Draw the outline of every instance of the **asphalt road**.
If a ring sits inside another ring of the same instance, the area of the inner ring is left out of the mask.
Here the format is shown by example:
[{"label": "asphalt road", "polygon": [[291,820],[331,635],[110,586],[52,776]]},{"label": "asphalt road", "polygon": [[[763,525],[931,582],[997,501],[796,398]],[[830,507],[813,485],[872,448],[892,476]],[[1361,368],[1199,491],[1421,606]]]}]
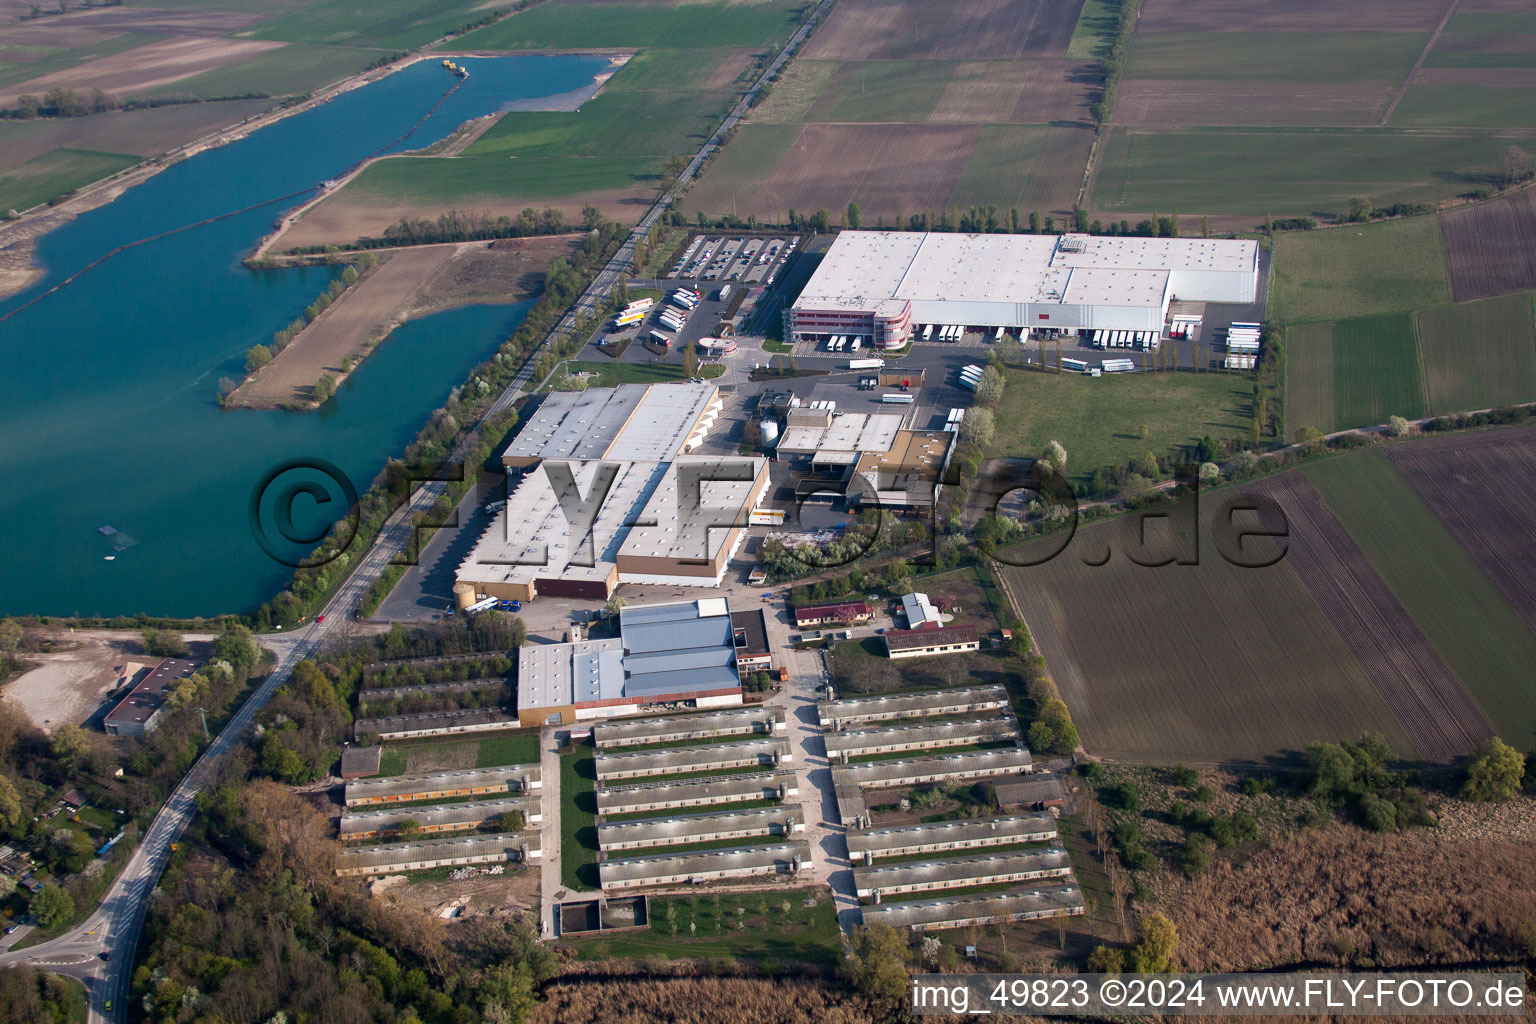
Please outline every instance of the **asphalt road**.
[{"label": "asphalt road", "polygon": [[[217,760],[243,740],[259,711],[287,681],[295,665],[320,649],[330,634],[348,620],[361,597],[411,538],[413,515],[429,508],[446,486],[443,482],[426,483],[388,520],[376,540],[316,619],[300,632],[261,637],[262,644],[277,657],[272,671],[220,732],[162,807],[126,866],[107,891],[97,909],[85,922],[56,939],[22,950],[0,953],[0,965],[26,963],[82,980],[88,992],[90,1024],[126,1020],[125,1000],[149,897],[169,861],[173,845],[193,815],[198,794],[210,783]],[[543,343],[572,332],[579,314],[594,310],[630,269],[637,242],[647,234],[748,110],[757,94],[832,7],[834,0],[824,0],[687,166],[676,183],[646,214],[626,241]],[[506,409],[531,381],[535,360],[531,355],[516,378],[487,412],[482,422]],[[462,459],[468,443],[456,455]]]}]

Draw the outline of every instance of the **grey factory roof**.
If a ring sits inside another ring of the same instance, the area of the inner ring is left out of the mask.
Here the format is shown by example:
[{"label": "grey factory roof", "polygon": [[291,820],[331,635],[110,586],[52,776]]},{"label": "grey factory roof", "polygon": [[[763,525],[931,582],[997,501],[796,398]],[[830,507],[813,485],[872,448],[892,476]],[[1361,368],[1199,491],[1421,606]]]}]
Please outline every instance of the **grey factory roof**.
[{"label": "grey factory roof", "polygon": [[[618,550],[623,558],[658,558],[701,561],[717,557],[731,532],[730,527],[747,528],[751,511],[767,482],[767,459],[760,457],[679,456],[669,464],[649,495],[640,514],[630,520],[632,524]],[[697,481],[697,497],[688,497]]]},{"label": "grey factory roof", "polygon": [[932,724],[917,723],[825,733],[825,742],[828,755],[836,755],[840,752],[916,743],[922,745],[958,745],[974,742],[988,742],[1018,737],[1018,721],[1010,714],[1001,714],[993,717],[958,720]]},{"label": "grey factory roof", "polygon": [[650,384],[625,426],[609,446],[603,457],[612,460],[664,460],[683,454],[691,438],[699,438],[717,418],[722,404],[718,398],[718,388],[712,384],[677,383]]},{"label": "grey factory roof", "polygon": [[1029,751],[1021,746],[1016,748],[1003,748],[908,759],[888,760],[833,767],[834,782],[841,784],[850,783],[864,788],[901,785],[903,780],[928,776],[977,772],[1018,772],[1028,769],[1032,762]]},{"label": "grey factory roof", "polygon": [[1052,910],[1081,911],[1085,904],[1077,885],[1031,887],[1027,884],[999,893],[977,894],[925,900],[890,902],[861,908],[866,925],[878,922],[893,926],[922,928],[985,917],[1004,917],[1024,913],[1047,912]]},{"label": "grey factory roof", "polygon": [[451,693],[500,686],[507,682],[506,677],[495,676],[450,682],[396,686],[374,687],[363,686],[358,694],[363,701],[386,699],[414,694],[432,694]]},{"label": "grey factory roof", "polygon": [[598,746],[666,742],[702,733],[707,734],[718,732],[722,735],[750,731],[773,732],[773,723],[784,721],[784,709],[757,707],[741,707],[706,712],[638,717],[593,724],[593,730]]},{"label": "grey factory roof", "polygon": [[1257,264],[1257,245],[1254,241],[1189,238],[1123,238],[1119,237],[846,231],[840,233],[795,303],[795,308],[880,308],[880,303],[929,302],[1075,302],[1127,305],[1160,304],[1171,272],[1254,274]]},{"label": "grey factory roof", "polygon": [[501,799],[488,799],[429,805],[401,806],[344,812],[340,820],[340,834],[344,837],[350,833],[367,832],[391,828],[398,821],[410,819],[425,827],[487,821],[503,813],[522,811],[526,819],[538,812],[538,801],[519,797]]},{"label": "grey factory roof", "polygon": [[939,843],[966,843],[987,839],[1010,842],[1026,841],[1028,836],[1040,834],[1057,835],[1057,823],[1055,817],[1047,812],[976,819],[967,819],[910,825],[881,827],[847,831],[846,840],[851,855],[859,856],[868,851],[877,858],[883,855],[901,855],[890,852]]},{"label": "grey factory roof", "polygon": [[803,819],[800,807],[791,805],[698,813],[668,817],[602,823],[598,825],[598,837],[600,848],[611,842],[664,842],[685,843],[695,836],[745,829],[768,829],[774,825],[802,823]]},{"label": "grey factory roof", "polygon": [[480,725],[498,722],[506,723],[510,727],[516,727],[518,721],[497,708],[463,709],[373,718],[356,719],[353,732],[358,736],[366,733],[381,734],[408,731]]},{"label": "grey factory roof", "polygon": [[503,454],[503,458],[515,462],[543,459],[592,459],[665,461],[686,450],[690,441],[714,422],[719,410],[718,388],[714,385],[677,383],[622,384],[614,388],[590,388],[580,392],[549,393]]},{"label": "grey factory roof", "polygon": [[721,597],[685,602],[624,608],[619,615],[624,653],[625,695],[661,694],[740,686],[734,655],[734,640],[727,600]]},{"label": "grey factory roof", "polygon": [[919,716],[945,713],[946,709],[971,703],[995,702],[1001,706],[1008,706],[1007,690],[999,684],[884,696],[859,697],[819,702],[818,713],[823,724],[838,718],[855,718],[870,714]]},{"label": "grey factory roof", "polygon": [[356,798],[393,797],[425,792],[431,792],[516,782],[525,777],[531,782],[540,780],[541,767],[536,764],[528,764],[452,771],[349,781],[346,785],[346,799],[349,804]]},{"label": "grey factory roof", "polygon": [[624,806],[634,802],[638,796],[645,802],[664,803],[675,800],[688,800],[702,795],[723,801],[732,798],[744,801],[764,798],[769,791],[775,791],[781,783],[794,784],[797,778],[792,770],[717,776],[671,781],[609,785],[599,784],[596,794],[599,813],[614,805]]},{"label": "grey factory roof", "polygon": [[695,765],[701,769],[713,763],[735,760],[771,758],[776,753],[788,753],[789,747],[787,740],[766,737],[760,740],[740,740],[718,744],[685,746],[651,750],[603,752],[596,753],[596,768],[599,776],[612,771],[639,771],[643,774],[691,771]]},{"label": "grey factory roof", "polygon": [[337,865],[342,869],[369,867],[384,869],[394,865],[423,860],[438,860],[469,856],[484,856],[507,850],[510,860],[521,846],[526,846],[530,855],[540,850],[540,840],[537,833],[500,833],[480,836],[457,836],[417,840],[410,842],[343,847],[338,856]]},{"label": "grey factory roof", "polygon": [[765,873],[797,856],[803,865],[810,862],[810,845],[802,839],[782,842],[675,854],[660,854],[604,860],[599,863],[600,882],[604,887],[617,882],[635,882],[657,876],[687,875],[704,877],[724,871],[760,870]]},{"label": "grey factory roof", "polygon": [[519,651],[518,692],[518,708],[557,707],[574,705],[579,702],[618,698],[623,694],[622,643],[617,637],[568,643],[542,644],[528,643]]},{"label": "grey factory roof", "polygon": [[781,454],[800,453],[844,453],[850,463],[855,453],[866,451],[886,451],[890,449],[905,419],[901,414],[887,413],[845,413],[831,417],[830,423],[821,424],[788,425],[776,448]]},{"label": "grey factory roof", "polygon": [[1059,845],[1036,850],[994,853],[983,852],[965,856],[865,867],[855,864],[854,871],[857,890],[862,894],[868,890],[879,888],[896,888],[924,883],[960,883],[975,880],[973,884],[984,885],[988,880],[1002,875],[1040,871],[1070,871],[1071,865],[1065,849]]}]

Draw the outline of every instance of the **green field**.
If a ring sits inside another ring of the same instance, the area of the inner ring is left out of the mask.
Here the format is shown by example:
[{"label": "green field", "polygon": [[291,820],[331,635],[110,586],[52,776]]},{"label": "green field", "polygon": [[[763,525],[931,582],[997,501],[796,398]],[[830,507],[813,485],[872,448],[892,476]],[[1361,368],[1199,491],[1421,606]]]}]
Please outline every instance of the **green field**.
[{"label": "green field", "polygon": [[[997,432],[988,456],[1038,456],[1050,439],[1060,441],[1068,452],[1068,479],[1084,483],[1099,467],[1122,464],[1147,452],[1164,455],[1178,446],[1193,446],[1207,433],[1217,439],[1246,436],[1251,415],[1252,375],[1182,372],[1121,374],[1094,379],[1080,374],[1009,370],[1006,392],[996,411]],[[1137,434],[1141,425],[1148,426],[1148,437],[1142,440]]]},{"label": "green field", "polygon": [[482,17],[489,9],[475,0],[441,0],[425,5],[418,0],[372,0],[362,5],[356,0],[325,0],[278,16],[260,24],[249,36],[253,38],[303,43],[360,46],[396,51],[415,48],[439,38],[461,25]]},{"label": "green field", "polygon": [[1305,324],[1287,331],[1289,403],[1286,422],[1293,436],[1301,427],[1312,426],[1325,433],[1386,423],[1393,414],[1415,419],[1428,414],[1412,317],[1405,313],[1336,321],[1331,324]]},{"label": "green field", "polygon": [[930,115],[956,71],[956,61],[849,61],[839,66],[806,115],[806,120],[814,122],[921,122]]},{"label": "green field", "polygon": [[1054,210],[1069,206],[1079,185],[1094,133],[1083,127],[1006,125],[984,125],[950,197],[951,206],[996,205],[1006,213],[1008,207],[1020,209],[1022,218],[1031,210]]},{"label": "green field", "polygon": [[1434,217],[1424,216],[1364,225],[1345,225],[1335,229],[1280,233],[1275,240],[1270,319],[1289,324],[1392,312],[1403,312],[1452,302],[1447,264],[1439,223]]},{"label": "green field", "polygon": [[1536,13],[1522,12],[1463,12],[1454,13],[1446,24],[1445,33],[1461,33],[1495,35],[1536,35]]},{"label": "green field", "polygon": [[1085,0],[1066,52],[1066,57],[1079,60],[1099,59],[1106,55],[1116,33],[1118,25],[1120,0]]},{"label": "green field", "polygon": [[1536,87],[1412,85],[1406,91],[1390,122],[1393,126],[1414,127],[1460,127],[1502,129],[1536,129]]},{"label": "green field", "polygon": [[801,124],[769,124],[749,123],[738,128],[729,144],[719,151],[703,181],[695,185],[684,199],[684,209],[725,212],[746,207],[771,177],[781,160],[789,151],[802,131]]},{"label": "green field", "polygon": [[1285,329],[1284,338],[1286,357],[1286,421],[1292,438],[1301,427],[1312,426],[1327,434],[1336,429],[1335,381],[1336,377],[1333,342],[1333,324],[1329,322],[1294,325]]},{"label": "green field", "polygon": [[403,213],[412,204],[467,204],[503,200],[531,203],[604,190],[637,188],[654,183],[656,159],[640,163],[631,157],[617,156],[576,159],[551,157],[520,159],[514,163],[494,158],[450,157],[396,157],[375,161],[337,195],[342,203],[354,198],[361,202],[385,200],[400,206]]},{"label": "green field", "polygon": [[842,961],[842,950],[835,906],[825,893],[816,894],[810,907],[802,891],[653,897],[649,902],[652,926],[647,930],[594,938],[569,938],[581,959],[600,960],[618,957],[659,957],[678,960],[724,956],[811,963],[830,968]]},{"label": "green field", "polygon": [[1098,211],[1145,213],[1154,210],[1254,216],[1258,224],[1267,212],[1276,216],[1327,216],[1345,211],[1352,197],[1366,195],[1378,204],[1448,199],[1487,179],[1507,146],[1524,138],[1484,133],[1425,133],[1386,129],[1200,129],[1153,131],[1114,128],[1105,138],[1089,206]]},{"label": "green field", "polygon": [[180,80],[153,91],[151,95],[168,93],[188,94],[204,99],[220,96],[242,95],[254,92],[266,92],[276,96],[306,94],[328,83],[361,71],[388,51],[319,45],[291,44],[255,56],[243,61]]},{"label": "green field", "polygon": [[1536,722],[1536,689],[1529,685],[1532,664],[1536,664],[1536,639],[1381,451],[1368,451],[1312,464],[1303,471],[1418,626],[1462,682],[1497,731],[1520,750],[1529,747]]},{"label": "green field", "polygon": [[549,0],[455,41],[457,48],[510,50],[549,49],[736,46],[741,47],[770,47],[785,41],[797,26],[804,0],[765,0],[749,4],[714,0],[676,5],[635,2],[586,3],[573,0]]},{"label": "green field", "polygon": [[751,124],[790,122],[797,123],[806,120],[809,111],[840,65],[838,61],[821,61],[794,59],[782,70],[778,81],[771,84],[768,97],[751,111]]},{"label": "green field", "polygon": [[1415,317],[1432,414],[1482,409],[1536,400],[1536,322],[1533,318],[1533,292],[1523,292],[1421,311]]},{"label": "green field", "polygon": [[1444,67],[1473,68],[1507,68],[1536,67],[1536,52],[1485,51],[1479,52],[1444,52],[1437,50],[1428,55],[1424,66],[1429,68]]},{"label": "green field", "polygon": [[537,732],[499,734],[476,738],[445,737],[440,739],[390,743],[386,744],[377,776],[392,776],[418,771],[440,769],[446,766],[484,768],[521,764],[537,764],[540,759]]},{"label": "green field", "polygon": [[595,761],[592,746],[584,744],[560,755],[560,778],[561,826],[560,849],[563,886],[573,890],[597,889],[599,885],[597,862],[599,847],[596,828]]},{"label": "green field", "polygon": [[[585,158],[653,158],[676,154],[688,154],[698,149],[730,108],[731,94],[718,92],[655,92],[612,88],[585,104],[579,112],[513,112],[505,115],[465,151],[467,157],[490,156],[519,159],[542,157]],[[621,83],[622,72],[612,82]]]},{"label": "green field", "polygon": [[142,158],[136,155],[69,149],[58,149],[28,161],[0,178],[0,211],[12,209],[20,211],[45,202],[141,162]]},{"label": "green field", "polygon": [[1331,33],[1227,32],[1167,33],[1134,33],[1129,46],[1125,78],[1188,80],[1310,82],[1403,81],[1430,38],[1427,33]]}]

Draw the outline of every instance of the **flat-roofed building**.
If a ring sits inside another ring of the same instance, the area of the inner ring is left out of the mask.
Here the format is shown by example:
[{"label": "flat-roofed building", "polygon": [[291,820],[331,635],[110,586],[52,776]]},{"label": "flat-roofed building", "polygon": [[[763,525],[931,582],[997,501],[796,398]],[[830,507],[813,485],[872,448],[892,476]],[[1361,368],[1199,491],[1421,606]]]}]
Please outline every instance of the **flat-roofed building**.
[{"label": "flat-roofed building", "polygon": [[732,611],[731,617],[738,669],[743,672],[769,671],[772,667],[772,657],[766,622],[766,614],[762,608],[751,608],[743,611]]},{"label": "flat-roofed building", "polygon": [[750,516],[760,505],[769,485],[769,464],[766,458],[687,456],[670,463],[629,528],[616,555],[620,583],[719,587],[730,562],[747,538]]},{"label": "flat-roofed building", "polygon": [[844,495],[851,510],[871,504],[891,511],[932,507],[941,497],[944,474],[958,434],[941,430],[902,430],[887,449],[864,451],[855,463]]},{"label": "flat-roofed building", "polygon": [[864,789],[909,785],[953,779],[978,778],[996,775],[1028,773],[1032,768],[1030,752],[1021,745],[1014,747],[940,755],[923,758],[878,761],[833,767],[834,782],[851,784]]},{"label": "flat-roofed building", "polygon": [[529,764],[476,769],[468,769],[411,775],[352,780],[346,783],[344,802],[348,807],[506,793],[527,793],[542,788],[540,765]]},{"label": "flat-roofed building", "polygon": [[999,783],[995,788],[999,806],[1004,809],[1046,810],[1064,807],[1066,803],[1066,793],[1060,779],[1054,776],[1042,775]]},{"label": "flat-roofed building", "polygon": [[503,814],[516,813],[523,815],[524,827],[542,822],[541,801],[522,797],[504,798],[344,812],[340,818],[339,833],[341,840],[360,840],[395,834],[403,822],[412,821],[421,834],[430,834],[472,830],[494,822]]},{"label": "flat-roofed building", "polygon": [[869,451],[885,451],[891,448],[903,426],[903,416],[895,413],[835,413],[829,410],[797,409],[788,414],[786,428],[775,448],[776,459],[811,465],[825,469],[846,469],[857,461],[859,453]]},{"label": "flat-roofed building", "polygon": [[376,744],[371,746],[350,746],[344,749],[341,756],[340,775],[343,780],[362,778],[377,774],[381,766],[383,746]]},{"label": "flat-roofed building", "polygon": [[766,836],[790,837],[806,828],[799,806],[774,806],[709,812],[671,817],[599,823],[597,830],[600,850],[604,851],[711,842]]},{"label": "flat-roofed building", "polygon": [[983,853],[959,857],[866,867],[855,864],[854,871],[856,891],[859,898],[887,897],[907,893],[972,887],[1051,878],[1072,878],[1072,869],[1066,850],[1058,845],[1036,850]]},{"label": "flat-roofed building", "polygon": [[157,717],[175,683],[194,674],[202,663],[186,659],[165,658],[150,666],[129,664],[135,669],[132,688],[103,718],[103,729],[108,735],[140,737],[154,731],[157,726]]},{"label": "flat-roofed building", "polygon": [[723,405],[716,385],[676,383],[656,384],[622,384],[613,388],[589,388],[580,392],[548,392],[502,454],[502,462],[509,468],[524,468],[546,459],[666,461],[692,450],[717,420]]},{"label": "flat-roofed building", "polygon": [[637,746],[709,738],[759,734],[764,736],[781,735],[787,730],[784,709],[755,706],[694,713],[627,718],[599,723],[593,727],[594,744],[599,751]]},{"label": "flat-roofed building", "polygon": [[640,777],[719,770],[751,766],[776,767],[789,764],[792,759],[790,743],[783,739],[740,740],[714,745],[685,746],[651,750],[600,752],[596,755],[596,777],[601,782]]},{"label": "flat-roofed building", "polygon": [[820,726],[832,731],[858,724],[902,718],[950,715],[1009,708],[1009,698],[1005,687],[995,685],[964,687],[915,693],[847,698],[820,701],[817,708]]},{"label": "flat-roofed building", "polygon": [[598,867],[601,888],[605,890],[739,878],[797,874],[802,866],[810,863],[810,847],[804,839],[776,843],[684,853],[600,860]]},{"label": "flat-roofed building", "polygon": [[735,774],[672,781],[612,786],[598,784],[596,791],[596,803],[599,815],[624,814],[755,801],[765,799],[782,801],[798,796],[797,777],[792,770]]},{"label": "flat-roofed building", "polygon": [[995,717],[928,723],[899,724],[881,728],[863,729],[826,733],[825,744],[829,759],[849,758],[875,754],[925,750],[1019,740],[1018,722],[1010,712]]},{"label": "flat-roofed building", "polygon": [[850,830],[845,834],[850,856],[857,862],[1012,844],[1055,840],[1059,834],[1056,818],[1048,813],[1035,813]]},{"label": "flat-roofed building", "polygon": [[826,625],[848,625],[868,622],[874,613],[865,601],[853,601],[818,605],[798,606],[793,611],[795,626],[800,629],[815,628]]},{"label": "flat-roofed building", "polygon": [[907,630],[889,630],[883,635],[888,657],[895,660],[908,658],[979,651],[980,644],[977,628],[971,625],[948,626]]},{"label": "flat-roofed building", "polygon": [[1171,300],[1249,304],[1257,300],[1259,251],[1254,241],[1225,239],[981,234],[842,231],[795,302],[784,312],[786,341],[820,341],[839,334],[863,337],[877,348],[902,348],[913,338],[915,324],[1013,331],[1024,336],[1044,331],[1118,330],[1161,333]]},{"label": "flat-roofed building", "polygon": [[428,869],[437,867],[506,862],[525,862],[537,860],[541,855],[539,835],[527,833],[503,833],[491,835],[436,838],[402,843],[359,845],[342,849],[337,856],[335,872],[338,876],[371,876],[403,871]]},{"label": "flat-roofed building", "polygon": [[1021,887],[1003,892],[956,896],[947,898],[887,903],[861,908],[865,925],[878,923],[915,930],[954,929],[980,925],[1082,915],[1086,907],[1080,890],[1075,884],[1033,889]]},{"label": "flat-roofed building", "polygon": [[489,732],[518,728],[518,720],[497,709],[458,709],[454,710],[371,718],[359,718],[354,723],[354,737],[371,736],[381,740],[398,740],[420,737]]},{"label": "flat-roofed building", "polygon": [[620,614],[620,638],[522,647],[519,655],[518,716],[522,725],[573,724],[578,721],[629,715],[671,704],[685,704],[704,709],[742,704],[742,692],[728,602],[723,598],[708,598],[685,602],[625,607]]}]

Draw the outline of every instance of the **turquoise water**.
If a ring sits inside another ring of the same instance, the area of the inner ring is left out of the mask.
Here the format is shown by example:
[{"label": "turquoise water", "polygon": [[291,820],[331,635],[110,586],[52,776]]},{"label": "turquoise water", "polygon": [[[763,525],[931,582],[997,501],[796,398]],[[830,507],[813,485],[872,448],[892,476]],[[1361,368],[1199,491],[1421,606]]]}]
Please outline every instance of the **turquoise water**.
[{"label": "turquoise water", "polygon": [[[248,272],[239,262],[281,214],[303,197],[206,224],[123,252],[0,325],[0,613],[193,615],[249,610],[279,591],[293,571],[266,554],[253,536],[247,508],[253,489],[271,467],[290,458],[318,458],[336,465],[359,491],[409,440],[472,366],[487,357],[521,320],[527,305],[468,307],[412,321],[398,330],[345,382],[336,399],[316,413],[221,411],[214,400],[221,376],[239,377],[244,352],[296,316],[328,282],[332,269]],[[305,188],[337,175],[410,129],[455,82],[436,61],[425,61],[228,145],[188,159],[41,239],[37,254],[48,275],[30,291],[0,303],[3,316],[117,246]],[[465,61],[472,74],[397,150],[438,142],[464,121],[500,109],[514,100],[567,93],[588,83],[607,63],[599,57],[523,57]],[[317,532],[337,507],[301,497],[293,504],[297,533]]]}]

